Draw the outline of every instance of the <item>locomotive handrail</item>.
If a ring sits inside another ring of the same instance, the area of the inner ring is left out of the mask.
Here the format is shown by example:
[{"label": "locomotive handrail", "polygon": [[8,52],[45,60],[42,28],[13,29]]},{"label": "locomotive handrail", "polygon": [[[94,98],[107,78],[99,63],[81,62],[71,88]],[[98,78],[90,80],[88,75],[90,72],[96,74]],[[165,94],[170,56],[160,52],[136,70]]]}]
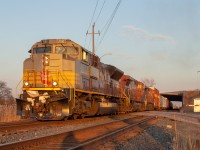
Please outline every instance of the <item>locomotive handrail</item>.
[{"label": "locomotive handrail", "polygon": [[[73,88],[73,86],[64,74],[64,78],[65,77],[64,79],[62,73],[60,73],[60,75],[63,80],[69,87],[69,88]],[[65,80],[66,78],[67,82]]]},{"label": "locomotive handrail", "polygon": [[[56,80],[59,81],[59,77],[62,81],[62,83],[64,82],[68,87],[70,91],[70,94],[69,101],[73,99],[73,96],[75,99],[75,93],[74,91],[73,93],[73,88],[75,92],[75,86],[74,88],[72,84],[70,81],[63,72],[57,69],[53,69],[55,70],[48,70],[48,72],[54,73],[56,76]],[[24,69],[24,75],[20,82],[25,78],[27,79],[25,80],[32,81],[35,86],[37,81],[37,76],[41,76],[41,75],[40,71],[39,73],[34,70],[36,69]],[[31,78],[33,79],[30,79]]]},{"label": "locomotive handrail", "polygon": [[[129,95],[129,97],[126,95],[125,91],[123,91],[122,87],[121,87],[121,93],[122,93],[122,95],[124,95],[126,100],[126,105],[130,104],[130,95]],[[130,93],[129,93],[130,94]]]},{"label": "locomotive handrail", "polygon": [[[64,79],[62,73],[60,73],[61,77],[64,81],[69,87],[70,91],[70,96],[69,101],[71,101],[73,99],[72,94],[74,97],[75,100],[75,87],[74,88],[74,93],[73,90],[73,86],[66,76],[64,75],[65,78]],[[74,102],[74,107],[75,105],[75,101]],[[65,80],[66,78],[67,82]],[[70,87],[69,85],[70,83]]]},{"label": "locomotive handrail", "polygon": [[[62,79],[63,82],[64,80],[65,85],[66,83],[69,88],[70,90],[70,96],[69,101],[72,100],[72,95],[73,89],[72,91],[73,87],[73,86],[66,76],[62,74],[62,72],[58,70],[47,70],[50,72],[54,72],[52,71],[57,72],[58,76],[59,79],[59,75]],[[74,95],[74,94],[73,93],[73,95]]]},{"label": "locomotive handrail", "polygon": [[[35,71],[35,69],[24,69],[24,73],[25,71],[23,78],[24,80],[24,77],[27,77],[29,81],[33,81],[34,85],[36,85],[36,80],[35,82],[36,78],[35,76],[37,75]],[[28,74],[33,73],[33,80],[31,80],[29,79],[30,75]],[[26,74],[27,74],[27,75],[26,76]]]},{"label": "locomotive handrail", "polygon": [[[24,69],[24,70],[28,75],[27,76],[29,79],[29,75],[30,71],[29,73],[30,70],[34,75],[34,85],[35,83],[35,69]],[[18,94],[18,92],[17,91],[19,86],[22,81],[23,79],[24,81],[24,76],[23,76],[17,85],[16,88],[16,97],[18,95],[19,97],[21,95],[22,91],[22,89],[19,95]]]},{"label": "locomotive handrail", "polygon": [[141,98],[141,101],[146,101],[146,96],[148,92],[148,90],[144,90],[143,94]]},{"label": "locomotive handrail", "polygon": [[17,85],[16,88],[16,95],[17,97],[17,94],[19,97],[22,92],[22,89],[20,94],[18,95],[17,91],[18,88],[23,79],[23,76]]}]

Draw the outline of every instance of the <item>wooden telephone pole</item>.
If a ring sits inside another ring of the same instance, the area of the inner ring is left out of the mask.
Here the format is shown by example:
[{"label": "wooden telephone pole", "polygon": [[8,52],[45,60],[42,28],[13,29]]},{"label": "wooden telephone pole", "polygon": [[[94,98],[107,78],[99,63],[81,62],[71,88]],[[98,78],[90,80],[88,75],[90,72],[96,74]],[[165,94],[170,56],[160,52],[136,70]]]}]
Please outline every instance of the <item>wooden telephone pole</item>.
[{"label": "wooden telephone pole", "polygon": [[95,23],[93,23],[92,28],[92,33],[88,33],[88,30],[86,34],[87,35],[88,34],[92,34],[92,55],[96,54],[95,53],[95,45],[94,36],[95,34],[99,34],[100,36],[100,32],[98,30],[98,33],[95,33],[94,31]]}]

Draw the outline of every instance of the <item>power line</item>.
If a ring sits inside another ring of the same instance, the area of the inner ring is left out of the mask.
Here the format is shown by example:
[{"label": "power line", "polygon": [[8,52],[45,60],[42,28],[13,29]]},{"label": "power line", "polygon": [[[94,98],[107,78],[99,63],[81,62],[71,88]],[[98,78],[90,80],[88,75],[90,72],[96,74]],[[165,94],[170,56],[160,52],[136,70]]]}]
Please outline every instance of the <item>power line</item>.
[{"label": "power line", "polygon": [[104,0],[104,1],[101,8],[99,13],[95,21],[96,24],[98,20],[102,11],[105,4],[106,0]]},{"label": "power line", "polygon": [[[98,5],[99,0],[97,0],[94,11],[93,10],[93,14],[88,28],[87,31],[90,29],[94,16],[96,12],[96,9]],[[85,47],[87,39],[87,35],[86,34],[84,46]]]},{"label": "power line", "polygon": [[[97,50],[95,51],[97,51],[99,46],[102,42],[111,24],[113,20],[118,9],[120,5],[122,0],[119,0],[119,1],[116,6],[113,12],[105,25],[102,29],[101,31],[103,32],[102,38],[101,39],[99,43],[98,42]],[[105,28],[105,32],[104,30]]]},{"label": "power line", "polygon": [[87,33],[85,36],[84,46],[85,48],[87,37]]},{"label": "power line", "polygon": [[90,29],[94,16],[96,12],[96,9],[98,5],[99,0],[97,0],[95,8],[93,14],[90,24],[87,31]]},{"label": "power line", "polygon": [[[104,1],[98,15],[95,21],[96,24],[98,20],[104,7],[106,0],[104,0]],[[99,35],[96,41],[97,41],[98,44],[99,39]],[[100,33],[99,34],[100,36]]]},{"label": "power line", "polygon": [[[104,27],[103,26],[102,32],[103,32],[102,38],[101,39],[99,43],[98,44],[98,48],[99,46],[102,42],[111,24],[118,9],[122,0],[119,0],[119,1],[116,6],[112,14],[111,15],[111,16],[108,20]],[[105,31],[103,31],[104,30],[105,28]]]},{"label": "power line", "polygon": [[90,40],[88,45],[87,48],[88,50],[90,47],[90,46],[92,38],[90,36]]}]

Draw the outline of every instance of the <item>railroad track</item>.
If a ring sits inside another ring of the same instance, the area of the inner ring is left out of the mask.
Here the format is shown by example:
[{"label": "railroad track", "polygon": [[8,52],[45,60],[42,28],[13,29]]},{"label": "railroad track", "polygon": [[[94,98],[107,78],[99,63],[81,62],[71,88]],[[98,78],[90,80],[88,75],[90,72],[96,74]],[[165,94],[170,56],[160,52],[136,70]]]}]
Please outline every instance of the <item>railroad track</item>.
[{"label": "railroad track", "polygon": [[155,119],[155,117],[151,117],[139,116],[141,117],[136,117],[118,121],[118,120],[114,122],[101,125],[99,125],[87,128],[69,132],[50,136],[47,136],[40,138],[18,142],[7,144],[2,145],[1,144],[0,149],[30,149],[68,149],[72,150],[77,149],[91,149],[95,147],[95,145],[99,145],[99,144],[104,142],[109,139],[115,137],[120,134],[124,134],[124,133],[129,131],[135,127],[138,126],[145,124],[149,121],[153,119]]},{"label": "railroad track", "polygon": [[11,122],[5,123],[0,123],[0,132],[1,136],[3,134],[8,134],[13,132],[17,132],[21,130],[23,130],[29,126],[31,126],[39,124],[41,124],[33,120],[24,120],[22,121]]},{"label": "railroad track", "polygon": [[8,134],[13,132],[17,132],[15,133],[25,130],[29,130],[29,128],[31,128],[47,124],[47,122],[42,122],[34,121],[28,120],[30,121],[21,121],[15,122],[5,123],[1,123],[0,126],[0,134]]},{"label": "railroad track", "polygon": [[[60,121],[53,121],[49,122],[49,121],[42,122],[34,120],[26,120],[28,121],[23,120],[25,121],[20,121],[5,123],[0,123],[0,133],[1,137],[2,135],[4,136],[14,134],[20,134],[24,132],[29,132],[29,131],[41,129],[53,127],[65,126],[65,125],[69,124],[68,122]],[[1,139],[0,142],[1,144]]]},{"label": "railroad track", "polygon": [[0,127],[1,129],[4,128],[11,127],[15,127],[23,125],[29,125],[33,123],[33,124],[37,124],[37,121],[19,121],[15,122],[3,123],[0,123]]}]

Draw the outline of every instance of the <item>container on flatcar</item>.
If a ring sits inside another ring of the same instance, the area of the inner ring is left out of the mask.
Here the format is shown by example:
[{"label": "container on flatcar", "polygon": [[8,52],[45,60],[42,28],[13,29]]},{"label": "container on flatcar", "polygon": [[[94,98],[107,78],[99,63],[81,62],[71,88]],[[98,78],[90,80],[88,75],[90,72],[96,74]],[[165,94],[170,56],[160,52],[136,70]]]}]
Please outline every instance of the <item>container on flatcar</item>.
[{"label": "container on flatcar", "polygon": [[165,97],[164,96],[160,96],[160,109],[162,109],[163,110],[168,108],[169,106],[169,100]]}]

